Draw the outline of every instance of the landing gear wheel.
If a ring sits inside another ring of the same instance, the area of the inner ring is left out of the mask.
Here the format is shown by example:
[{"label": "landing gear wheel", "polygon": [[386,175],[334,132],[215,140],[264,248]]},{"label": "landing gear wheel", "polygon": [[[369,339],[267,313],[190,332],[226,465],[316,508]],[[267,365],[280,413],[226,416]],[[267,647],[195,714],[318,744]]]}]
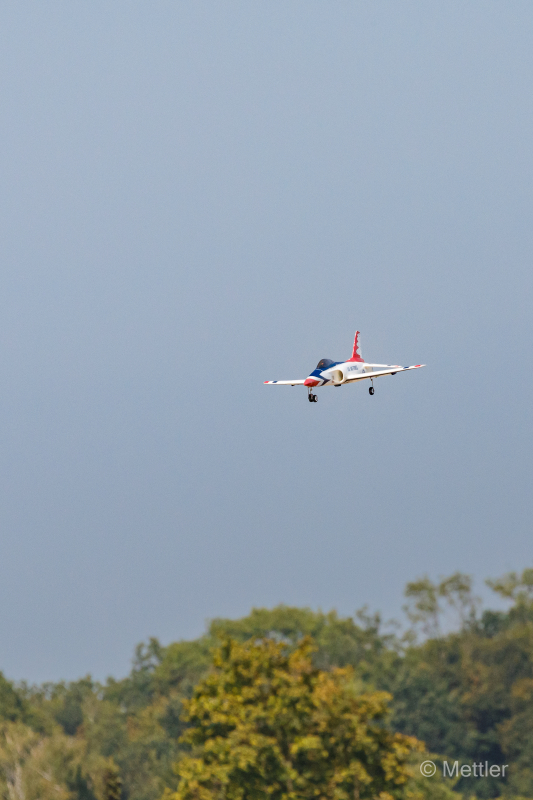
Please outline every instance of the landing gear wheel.
[{"label": "landing gear wheel", "polygon": [[315,395],[311,396],[313,397],[313,402],[315,402],[316,403],[318,399],[319,398]]},{"label": "landing gear wheel", "polygon": [[373,396],[375,391],[373,386],[372,385],[369,389],[369,394]]},{"label": "landing gear wheel", "polygon": [[308,395],[308,400],[309,402],[313,402],[314,395],[310,393]]}]

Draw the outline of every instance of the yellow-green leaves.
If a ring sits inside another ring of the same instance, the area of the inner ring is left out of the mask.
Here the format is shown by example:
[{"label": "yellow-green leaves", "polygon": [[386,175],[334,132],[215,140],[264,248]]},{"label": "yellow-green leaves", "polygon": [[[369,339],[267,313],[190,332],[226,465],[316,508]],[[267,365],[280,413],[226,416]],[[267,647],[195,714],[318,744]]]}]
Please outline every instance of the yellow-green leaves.
[{"label": "yellow-green leaves", "polygon": [[296,800],[302,798],[341,800],[400,797],[409,774],[407,763],[413,751],[421,747],[415,739],[390,732],[384,723],[388,712],[389,695],[385,693],[357,693],[351,668],[322,671],[314,667],[311,658],[313,647],[311,639],[305,639],[291,652],[282,644],[268,639],[241,644],[228,639],[215,654],[213,670],[197,687],[184,712],[190,725],[182,740],[191,747],[191,752],[175,765],[180,784],[169,800],[268,800]]},{"label": "yellow-green leaves", "polygon": [[68,737],[56,729],[48,736],[42,736],[20,722],[4,722],[0,727],[0,796],[5,800],[69,800],[72,796],[69,784],[82,760],[84,747],[82,742]]}]

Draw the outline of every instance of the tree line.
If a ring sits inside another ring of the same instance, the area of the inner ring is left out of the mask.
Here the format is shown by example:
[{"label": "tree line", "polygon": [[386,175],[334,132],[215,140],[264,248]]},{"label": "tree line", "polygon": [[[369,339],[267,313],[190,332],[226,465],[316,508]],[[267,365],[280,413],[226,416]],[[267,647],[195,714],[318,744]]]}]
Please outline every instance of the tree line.
[{"label": "tree line", "polygon": [[[299,798],[441,800],[464,798],[533,798],[533,568],[487,582],[496,595],[507,602],[506,611],[481,607],[468,576],[458,573],[434,583],[427,576],[406,586],[407,629],[391,627],[365,609],[350,617],[285,606],[255,610],[240,620],[214,619],[201,638],[163,645],[155,638],[137,646],[130,675],[101,684],[87,677],[77,681],[30,686],[10,681],[0,673],[0,790],[5,800],[215,800],[295,800]],[[435,764],[436,775],[426,777],[419,767],[429,760]],[[442,764],[457,764],[451,777],[442,778]],[[482,767],[468,768],[472,765],[509,765],[505,772]]]}]

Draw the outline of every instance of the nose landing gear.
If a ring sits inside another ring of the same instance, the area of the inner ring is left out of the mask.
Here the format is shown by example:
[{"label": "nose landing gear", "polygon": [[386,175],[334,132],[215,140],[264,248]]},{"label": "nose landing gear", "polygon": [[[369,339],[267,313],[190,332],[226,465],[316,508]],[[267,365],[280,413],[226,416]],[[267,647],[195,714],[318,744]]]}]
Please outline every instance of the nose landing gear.
[{"label": "nose landing gear", "polygon": [[318,399],[317,396],[309,392],[308,397],[309,402],[317,402]]}]

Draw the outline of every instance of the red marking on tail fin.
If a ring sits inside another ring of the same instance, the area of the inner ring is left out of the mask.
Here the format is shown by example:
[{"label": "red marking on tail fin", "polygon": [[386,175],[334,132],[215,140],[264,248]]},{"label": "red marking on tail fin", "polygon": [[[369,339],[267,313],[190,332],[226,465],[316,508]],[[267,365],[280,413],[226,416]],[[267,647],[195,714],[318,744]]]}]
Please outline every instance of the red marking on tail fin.
[{"label": "red marking on tail fin", "polygon": [[354,341],[352,356],[348,361],[352,362],[356,362],[365,363],[360,353],[359,336],[360,331],[356,331]]}]

